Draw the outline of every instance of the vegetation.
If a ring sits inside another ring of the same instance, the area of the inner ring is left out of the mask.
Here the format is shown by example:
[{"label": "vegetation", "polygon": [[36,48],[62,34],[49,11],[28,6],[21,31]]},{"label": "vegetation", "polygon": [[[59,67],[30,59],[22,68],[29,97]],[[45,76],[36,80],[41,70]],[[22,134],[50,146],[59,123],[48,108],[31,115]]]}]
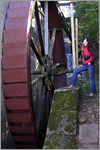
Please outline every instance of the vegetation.
[{"label": "vegetation", "polygon": [[76,14],[75,12],[75,17],[78,17],[79,19],[79,38],[83,40],[86,36],[88,36],[95,40],[98,44],[99,40],[99,1],[80,1],[76,2],[75,8]]},{"label": "vegetation", "polygon": [[[88,71],[84,72],[84,74],[82,76],[81,82],[79,81],[77,82],[77,86],[78,86],[82,87],[80,89],[80,100],[84,101],[88,101],[92,98],[90,97],[89,96],[91,87],[90,86],[90,82],[89,78]],[[97,61],[95,65],[95,70],[94,74],[96,87],[96,93],[93,97],[93,98],[96,102],[99,96],[99,64]]]}]

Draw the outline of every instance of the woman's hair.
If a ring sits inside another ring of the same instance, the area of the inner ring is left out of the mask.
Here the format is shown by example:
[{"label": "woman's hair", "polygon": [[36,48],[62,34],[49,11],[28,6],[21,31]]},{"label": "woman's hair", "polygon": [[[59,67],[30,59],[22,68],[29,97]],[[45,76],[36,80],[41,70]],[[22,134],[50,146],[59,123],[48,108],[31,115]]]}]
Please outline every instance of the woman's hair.
[{"label": "woman's hair", "polygon": [[93,48],[93,46],[92,39],[91,39],[88,37],[84,38],[87,40],[88,44],[87,45],[89,51],[89,48]]}]

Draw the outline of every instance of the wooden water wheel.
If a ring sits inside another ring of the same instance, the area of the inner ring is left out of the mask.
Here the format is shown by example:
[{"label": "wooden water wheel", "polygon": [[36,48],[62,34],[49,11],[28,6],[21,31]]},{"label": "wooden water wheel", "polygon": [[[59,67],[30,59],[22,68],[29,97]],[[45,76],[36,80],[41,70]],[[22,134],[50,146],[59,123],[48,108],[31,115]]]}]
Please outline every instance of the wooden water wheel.
[{"label": "wooden water wheel", "polygon": [[[55,2],[48,2],[48,22],[49,40],[50,42],[49,47],[49,51],[47,55],[45,54],[44,41],[43,35],[44,31],[42,24],[44,25],[44,2],[40,2],[39,6],[36,1],[11,1],[7,10],[7,13],[5,21],[5,25],[3,35],[3,41],[2,45],[3,49],[2,52],[2,75],[3,83],[4,99],[9,126],[16,148],[31,149],[42,148],[45,136],[52,100],[54,88],[58,88],[66,85],[66,80],[65,75],[61,72],[57,72],[67,68],[64,65],[65,63],[64,46],[62,30],[59,16],[57,8]],[[56,68],[60,66],[60,69]]]}]

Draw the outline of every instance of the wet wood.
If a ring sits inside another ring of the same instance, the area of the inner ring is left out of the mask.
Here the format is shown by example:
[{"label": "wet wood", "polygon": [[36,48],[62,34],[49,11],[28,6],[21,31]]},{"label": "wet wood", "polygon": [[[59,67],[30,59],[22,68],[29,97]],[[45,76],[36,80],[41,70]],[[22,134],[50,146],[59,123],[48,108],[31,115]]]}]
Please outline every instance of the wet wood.
[{"label": "wet wood", "polygon": [[29,109],[28,99],[26,98],[19,98],[13,99],[15,98],[11,99],[5,99],[5,101],[6,109],[12,111],[26,110],[30,110]]},{"label": "wet wood", "polygon": [[31,119],[29,114],[25,113],[10,113],[12,114],[7,114],[8,120],[12,123],[31,123]]},{"label": "wet wood", "polygon": [[23,84],[19,83],[21,84],[4,84],[3,86],[4,92],[4,96],[7,97],[15,97],[28,96],[28,92],[27,85],[26,83]]},{"label": "wet wood", "polygon": [[20,83],[25,82],[27,82],[27,70],[25,69],[13,69],[11,70],[3,70],[2,74],[3,78],[3,82],[6,83],[17,83],[22,82]]}]

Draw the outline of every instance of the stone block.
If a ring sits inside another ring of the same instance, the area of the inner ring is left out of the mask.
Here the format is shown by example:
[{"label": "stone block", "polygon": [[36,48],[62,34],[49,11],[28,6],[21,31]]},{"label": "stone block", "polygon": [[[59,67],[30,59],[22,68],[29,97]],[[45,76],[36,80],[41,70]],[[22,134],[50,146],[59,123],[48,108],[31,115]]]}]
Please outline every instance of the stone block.
[{"label": "stone block", "polygon": [[80,143],[86,143],[84,144],[94,143],[98,142],[98,135],[99,137],[98,132],[98,125],[93,123],[89,124],[85,124],[81,125],[79,129],[79,134],[80,132],[79,137]]},{"label": "stone block", "polygon": [[54,90],[54,94],[51,109],[50,115],[49,119],[48,124],[45,141],[44,144],[44,149],[58,149],[56,148],[63,149],[68,149],[72,148],[72,149],[76,148],[76,144],[75,137],[76,133],[77,117],[77,105],[79,97],[79,88],[71,89],[66,88],[68,87],[65,87]]},{"label": "stone block", "polygon": [[61,134],[57,135],[59,134],[51,134],[51,135],[46,137],[45,143],[43,149],[76,149],[75,141],[76,143],[75,139],[75,136],[73,136]]}]

